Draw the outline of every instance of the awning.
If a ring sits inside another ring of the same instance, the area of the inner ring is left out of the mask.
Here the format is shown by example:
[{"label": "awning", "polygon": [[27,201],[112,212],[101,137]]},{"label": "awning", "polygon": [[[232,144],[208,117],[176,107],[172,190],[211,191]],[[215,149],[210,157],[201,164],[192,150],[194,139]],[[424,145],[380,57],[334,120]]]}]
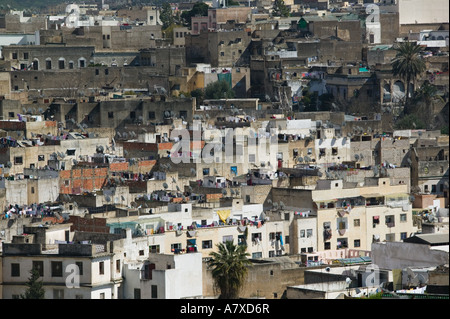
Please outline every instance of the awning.
[{"label": "awning", "polygon": [[368,198],[382,197],[386,196],[383,194],[377,193],[374,193],[370,194],[362,194],[361,197]]}]

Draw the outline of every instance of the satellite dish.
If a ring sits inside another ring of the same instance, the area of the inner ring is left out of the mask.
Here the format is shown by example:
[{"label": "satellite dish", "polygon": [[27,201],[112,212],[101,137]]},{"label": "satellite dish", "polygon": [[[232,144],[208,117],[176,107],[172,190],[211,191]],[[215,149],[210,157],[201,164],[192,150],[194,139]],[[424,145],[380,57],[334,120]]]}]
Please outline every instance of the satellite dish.
[{"label": "satellite dish", "polygon": [[168,188],[168,184],[167,183],[163,183],[163,186],[166,190]]},{"label": "satellite dish", "polygon": [[346,283],[349,285],[350,285],[352,281],[348,276],[346,279]]},{"label": "satellite dish", "polygon": [[302,161],[303,163],[303,157],[299,157],[298,156],[297,161],[301,163]]},{"label": "satellite dish", "polygon": [[224,189],[223,188],[222,193],[225,197],[227,195],[227,191],[228,190]]},{"label": "satellite dish", "polygon": [[354,156],[355,160],[357,160],[358,162],[359,158],[360,158],[358,154],[355,154]]},{"label": "satellite dish", "polygon": [[107,195],[106,194],[105,199],[108,203],[109,202],[111,201],[111,198]]}]

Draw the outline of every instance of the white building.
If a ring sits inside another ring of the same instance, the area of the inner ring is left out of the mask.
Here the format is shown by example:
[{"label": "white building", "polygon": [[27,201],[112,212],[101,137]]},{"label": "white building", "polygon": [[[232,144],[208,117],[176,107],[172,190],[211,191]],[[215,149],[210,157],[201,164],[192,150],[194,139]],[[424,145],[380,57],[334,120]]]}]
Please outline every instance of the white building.
[{"label": "white building", "polygon": [[31,269],[38,269],[41,279],[44,284],[45,299],[116,299],[118,295],[118,288],[122,280],[120,268],[120,262],[113,263],[113,254],[107,251],[105,245],[83,244],[59,244],[57,249],[43,250],[43,244],[21,243],[15,243],[7,244],[3,243],[2,270],[2,289],[3,299],[17,299],[26,291]]},{"label": "white building", "polygon": [[199,253],[191,253],[189,254],[172,255],[162,254],[153,254],[147,259],[139,261],[128,263],[124,265],[124,275],[126,279],[123,289],[123,299],[173,299],[196,298],[201,298],[203,293],[202,282],[202,255]]}]

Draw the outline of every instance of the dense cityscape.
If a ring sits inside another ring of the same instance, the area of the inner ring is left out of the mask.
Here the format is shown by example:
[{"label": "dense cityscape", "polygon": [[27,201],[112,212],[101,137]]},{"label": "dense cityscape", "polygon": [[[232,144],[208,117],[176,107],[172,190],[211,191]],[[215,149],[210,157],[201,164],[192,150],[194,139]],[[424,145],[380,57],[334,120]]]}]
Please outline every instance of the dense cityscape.
[{"label": "dense cityscape", "polygon": [[[449,299],[449,0],[227,0],[168,2],[163,0],[7,1],[0,2],[0,299],[175,299],[188,301],[176,310],[181,314],[245,313],[274,314],[268,303],[271,299]],[[202,301],[219,299],[256,301],[239,308],[206,306]]]}]

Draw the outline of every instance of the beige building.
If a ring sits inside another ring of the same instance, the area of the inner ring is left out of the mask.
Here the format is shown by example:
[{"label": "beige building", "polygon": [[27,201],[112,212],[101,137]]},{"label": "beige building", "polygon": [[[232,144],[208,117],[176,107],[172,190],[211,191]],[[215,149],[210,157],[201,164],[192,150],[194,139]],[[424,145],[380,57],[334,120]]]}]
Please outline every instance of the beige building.
[{"label": "beige building", "polygon": [[364,185],[344,185],[341,180],[320,181],[316,190],[312,191],[311,197],[317,211],[317,218],[318,232],[323,235],[318,236],[318,249],[322,250],[346,248],[352,248],[364,250],[370,250],[372,242],[385,241],[400,241],[408,237],[418,229],[413,225],[412,208],[407,191],[407,185],[391,185],[388,178],[367,178]]},{"label": "beige building", "polygon": [[370,250],[372,242],[395,241],[400,241],[418,230],[413,224],[412,207],[409,200],[408,185],[404,184],[391,184],[390,178],[365,178],[365,182],[345,183],[341,180],[319,180],[314,190],[298,189],[288,189],[274,188],[272,194],[272,201],[283,201],[286,206],[297,207],[299,211],[311,211],[311,215],[317,214],[317,251],[324,251],[351,248],[349,249]]}]

